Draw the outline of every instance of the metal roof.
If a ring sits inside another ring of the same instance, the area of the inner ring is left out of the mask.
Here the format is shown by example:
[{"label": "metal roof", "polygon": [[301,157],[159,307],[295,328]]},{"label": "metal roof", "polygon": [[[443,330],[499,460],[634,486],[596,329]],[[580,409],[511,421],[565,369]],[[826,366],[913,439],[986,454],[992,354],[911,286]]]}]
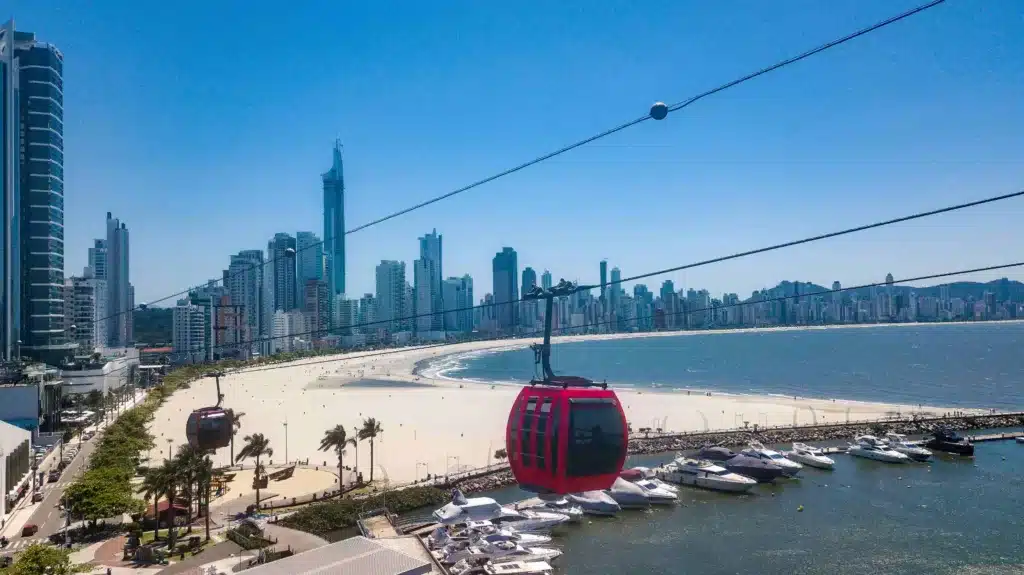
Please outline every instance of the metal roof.
[{"label": "metal roof", "polygon": [[297,575],[302,574],[347,575],[422,575],[432,571],[432,563],[389,548],[378,542],[361,536],[357,536],[246,570],[247,575]]}]

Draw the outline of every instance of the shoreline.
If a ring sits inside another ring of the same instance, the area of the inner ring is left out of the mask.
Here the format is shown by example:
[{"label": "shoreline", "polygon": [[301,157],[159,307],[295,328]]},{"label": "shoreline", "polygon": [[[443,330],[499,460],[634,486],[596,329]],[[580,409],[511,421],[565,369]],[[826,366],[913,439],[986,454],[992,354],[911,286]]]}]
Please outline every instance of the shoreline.
[{"label": "shoreline", "polygon": [[[504,446],[508,410],[522,385],[490,384],[444,379],[426,368],[452,355],[525,347],[538,338],[459,343],[446,347],[408,347],[389,353],[360,352],[301,359],[269,369],[258,367],[232,372],[220,379],[225,406],[244,413],[234,447],[237,454],[247,434],[262,433],[270,440],[275,464],[286,458],[337,467],[337,455],[317,449],[326,430],[342,424],[352,439],[365,418],[376,417],[384,431],[374,442],[373,472],[378,483],[402,483],[496,463],[493,453]],[[762,395],[732,395],[712,390],[711,395],[666,388],[626,388],[615,389],[633,429],[651,427],[673,432],[701,432],[742,427],[744,421],[764,427],[835,423],[886,418],[893,414],[925,416],[942,414],[955,408],[888,403]],[[159,445],[185,443],[185,420],[191,411],[213,404],[216,395],[213,378],[203,378],[174,393],[157,412],[149,429]],[[565,336],[554,339],[558,343],[607,339],[736,333],[740,330]],[[361,441],[346,450],[344,464],[357,467],[369,479],[370,461],[369,441]],[[215,465],[227,465],[230,451],[224,448],[213,455]],[[815,326],[780,329],[844,329],[874,326]],[[915,324],[883,324],[896,327]]]}]

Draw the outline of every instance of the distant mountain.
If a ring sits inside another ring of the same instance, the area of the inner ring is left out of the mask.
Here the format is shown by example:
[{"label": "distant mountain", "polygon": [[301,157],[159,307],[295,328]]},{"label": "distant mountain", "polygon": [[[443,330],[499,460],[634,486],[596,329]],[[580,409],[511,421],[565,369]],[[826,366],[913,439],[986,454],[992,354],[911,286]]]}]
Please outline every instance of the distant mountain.
[{"label": "distant mountain", "polygon": [[151,307],[144,310],[138,309],[133,312],[134,324],[134,338],[136,342],[152,346],[171,345],[173,338],[173,309],[167,308],[157,308]]},{"label": "distant mountain", "polygon": [[[1024,300],[1024,283],[1006,278],[987,282],[956,282],[925,287],[909,286],[894,284],[893,291],[898,294],[908,294],[913,291],[918,297],[925,296],[939,297],[941,286],[948,286],[950,298],[982,300],[985,292],[994,292],[998,302],[1010,300],[1019,302]],[[784,281],[769,290],[770,297],[780,297],[794,294],[794,282]],[[800,294],[809,294],[828,291],[832,288],[810,283],[800,282]],[[841,292],[851,296],[855,294],[860,298],[868,298],[872,288],[863,288]]]}]

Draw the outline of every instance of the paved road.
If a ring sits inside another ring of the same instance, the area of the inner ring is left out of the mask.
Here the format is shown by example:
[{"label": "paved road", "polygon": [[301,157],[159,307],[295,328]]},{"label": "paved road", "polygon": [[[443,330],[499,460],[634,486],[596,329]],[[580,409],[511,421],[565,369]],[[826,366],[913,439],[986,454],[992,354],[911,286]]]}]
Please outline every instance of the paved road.
[{"label": "paved road", "polygon": [[[47,483],[44,487],[44,497],[26,523],[38,525],[40,530],[31,539],[45,539],[65,526],[66,520],[63,513],[59,510],[58,506],[65,490],[84,468],[89,457],[96,447],[97,437],[82,443],[79,453],[65,469],[57,483]],[[17,533],[11,540],[11,547],[23,538]]]}]

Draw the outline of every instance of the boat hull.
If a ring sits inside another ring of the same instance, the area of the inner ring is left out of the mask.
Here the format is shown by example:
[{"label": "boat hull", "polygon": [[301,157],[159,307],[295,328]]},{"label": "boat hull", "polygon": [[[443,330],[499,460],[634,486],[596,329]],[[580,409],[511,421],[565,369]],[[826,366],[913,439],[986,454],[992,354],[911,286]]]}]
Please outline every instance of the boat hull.
[{"label": "boat hull", "polygon": [[966,456],[973,456],[975,451],[974,445],[971,443],[951,442],[931,440],[925,444],[925,447],[934,450]]},{"label": "boat hull", "polygon": [[834,461],[829,458],[818,458],[790,452],[786,454],[787,458],[800,464],[819,469],[832,470],[834,467]]},{"label": "boat hull", "polygon": [[853,456],[876,461],[887,463],[901,464],[910,462],[909,457],[903,456],[904,457],[895,456],[890,454],[871,451],[861,450],[852,448],[847,452]]}]

